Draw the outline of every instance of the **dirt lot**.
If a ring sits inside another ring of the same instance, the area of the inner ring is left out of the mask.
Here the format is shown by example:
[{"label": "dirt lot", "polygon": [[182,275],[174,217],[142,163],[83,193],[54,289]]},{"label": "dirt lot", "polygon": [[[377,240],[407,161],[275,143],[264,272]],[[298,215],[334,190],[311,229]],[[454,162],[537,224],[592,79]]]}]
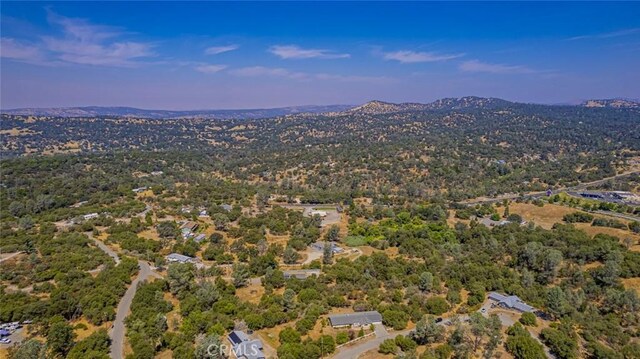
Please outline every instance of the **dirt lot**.
[{"label": "dirt lot", "polygon": [[236,295],[240,300],[256,304],[260,303],[260,299],[265,291],[264,287],[262,286],[259,278],[252,278],[247,286],[240,288],[236,289]]}]

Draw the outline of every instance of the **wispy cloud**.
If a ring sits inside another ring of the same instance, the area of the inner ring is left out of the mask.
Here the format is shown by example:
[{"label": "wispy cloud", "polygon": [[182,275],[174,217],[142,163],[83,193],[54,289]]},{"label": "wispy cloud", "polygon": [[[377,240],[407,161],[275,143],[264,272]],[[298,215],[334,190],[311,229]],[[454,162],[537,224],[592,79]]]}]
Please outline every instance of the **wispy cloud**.
[{"label": "wispy cloud", "polygon": [[400,51],[386,52],[383,53],[383,58],[386,60],[392,60],[397,61],[401,63],[411,63],[434,62],[445,61],[457,58],[464,56],[464,54],[440,54],[432,52],[419,52],[408,50],[398,50]]},{"label": "wispy cloud", "polygon": [[148,57],[153,55],[151,50],[153,46],[151,43],[117,40],[126,34],[121,30],[114,27],[92,24],[85,19],[69,18],[50,12],[48,18],[50,23],[61,28],[63,36],[59,37],[47,36],[42,39],[47,50],[53,53],[55,57],[65,62],[92,65],[127,67],[135,66],[140,58]]},{"label": "wispy cloud", "polygon": [[38,47],[31,44],[24,43],[12,38],[4,37],[0,39],[0,56],[3,58],[18,60],[26,62],[37,62],[41,61],[43,55]]},{"label": "wispy cloud", "polygon": [[260,66],[253,66],[229,70],[229,73],[236,76],[245,77],[259,77],[263,76],[287,78],[288,79],[304,81],[313,80],[328,80],[344,82],[387,82],[392,80],[386,77],[367,76],[347,75],[320,73],[313,73],[293,71],[283,68],[275,68]]},{"label": "wispy cloud", "polygon": [[247,77],[269,76],[276,77],[284,77],[294,79],[303,79],[308,78],[308,74],[301,72],[293,72],[289,70],[282,68],[273,68],[261,66],[253,66],[251,67],[245,67],[231,70],[228,72],[236,76]]},{"label": "wispy cloud", "polygon": [[232,51],[237,50],[240,46],[236,44],[230,44],[232,45],[219,46],[215,46],[205,49],[205,54],[210,55],[215,55],[223,53]]},{"label": "wispy cloud", "polygon": [[212,74],[217,73],[227,68],[228,67],[227,65],[209,64],[202,64],[204,65],[199,65],[195,67],[196,71],[208,74]]},{"label": "wispy cloud", "polygon": [[577,36],[566,39],[568,41],[582,40],[589,39],[603,39],[614,38],[618,37],[627,36],[640,33],[640,28],[629,28],[631,29],[626,29],[610,32],[595,34]]},{"label": "wispy cloud", "polygon": [[499,74],[528,74],[541,72],[522,65],[517,65],[495,64],[488,63],[477,60],[471,60],[463,62],[459,65],[459,69],[465,72],[479,72]]},{"label": "wispy cloud", "polygon": [[305,49],[295,45],[276,45],[270,47],[268,51],[277,56],[283,59],[309,59],[313,58],[324,59],[335,59],[348,58],[352,55],[345,53],[337,53],[330,50],[322,49]]}]

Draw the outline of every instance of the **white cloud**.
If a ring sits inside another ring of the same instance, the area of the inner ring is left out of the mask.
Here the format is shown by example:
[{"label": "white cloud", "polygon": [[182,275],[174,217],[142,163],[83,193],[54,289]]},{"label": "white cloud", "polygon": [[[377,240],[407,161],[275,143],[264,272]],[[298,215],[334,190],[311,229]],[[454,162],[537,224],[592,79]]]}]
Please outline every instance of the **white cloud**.
[{"label": "white cloud", "polygon": [[341,75],[322,73],[312,73],[291,71],[284,68],[272,68],[261,66],[254,66],[230,70],[229,73],[236,76],[247,77],[258,77],[262,76],[279,77],[302,81],[311,80],[322,80],[346,82],[386,82],[391,79],[384,77],[361,76],[351,75]]},{"label": "white cloud", "polygon": [[407,50],[398,50],[400,51],[387,52],[383,53],[383,58],[386,60],[393,60],[397,61],[401,63],[410,63],[433,62],[446,61],[464,56],[464,54],[439,54],[432,52],[418,52]]},{"label": "white cloud", "polygon": [[43,38],[44,48],[53,54],[57,59],[70,63],[105,66],[130,67],[139,64],[140,58],[153,56],[151,43],[117,40],[126,34],[121,30],[113,27],[92,24],[83,19],[69,18],[50,12],[48,18],[50,23],[61,28],[63,36],[59,37],[48,36]]},{"label": "white cloud", "polygon": [[28,44],[22,43],[12,38],[2,37],[4,38],[0,38],[0,57],[5,58],[27,61],[36,61],[41,59],[42,54],[38,47]]},{"label": "white cloud", "polygon": [[638,33],[640,33],[640,28],[630,28],[612,32],[602,33],[590,35],[585,35],[577,36],[566,39],[566,40],[571,41],[577,40],[592,39],[602,39],[613,38],[631,35]]},{"label": "white cloud", "polygon": [[283,68],[272,68],[260,66],[255,66],[251,67],[247,67],[231,70],[230,73],[237,76],[246,77],[268,76],[277,77],[284,77],[294,79],[304,79],[309,78],[307,74],[300,72],[293,72]]},{"label": "white cloud", "polygon": [[231,45],[219,46],[208,47],[210,48],[205,49],[205,54],[210,55],[214,55],[223,53],[233,51],[239,48],[241,46],[234,44]]},{"label": "white cloud", "polygon": [[337,53],[324,49],[305,49],[295,45],[276,45],[269,48],[269,52],[283,59],[309,59],[313,58],[326,59],[333,59],[348,58],[352,55],[345,53]]},{"label": "white cloud", "polygon": [[199,65],[195,67],[195,70],[204,73],[209,74],[213,74],[221,71],[227,68],[227,67],[228,66],[224,65],[208,64],[210,65]]},{"label": "white cloud", "polygon": [[459,65],[459,69],[465,72],[479,72],[499,74],[528,74],[540,72],[525,66],[519,65],[493,64],[487,63],[476,60],[471,60],[463,62]]}]

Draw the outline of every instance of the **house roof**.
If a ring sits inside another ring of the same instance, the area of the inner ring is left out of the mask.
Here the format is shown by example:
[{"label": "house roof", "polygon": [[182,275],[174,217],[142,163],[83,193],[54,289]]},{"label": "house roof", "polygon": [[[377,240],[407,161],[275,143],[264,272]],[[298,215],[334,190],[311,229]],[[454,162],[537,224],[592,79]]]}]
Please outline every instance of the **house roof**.
[{"label": "house roof", "polygon": [[491,292],[488,297],[491,299],[496,301],[508,307],[524,312],[534,312],[535,308],[527,304],[523,301],[516,295],[507,296],[496,292]]},{"label": "house roof", "polygon": [[248,341],[250,340],[248,336],[242,331],[232,331],[228,336],[229,339],[234,346],[235,346],[243,342]]},{"label": "house roof", "polygon": [[261,340],[251,340],[249,341],[245,341],[241,343],[234,348],[235,353],[239,358],[254,359],[262,359],[266,357],[262,351],[263,346]]},{"label": "house roof", "polygon": [[368,311],[364,312],[359,312],[343,314],[334,314],[328,316],[330,322],[332,326],[342,326],[358,324],[359,325],[365,325],[369,324],[382,322],[382,317],[380,313],[376,311]]},{"label": "house roof", "polygon": [[176,253],[172,253],[166,256],[166,258],[170,260],[173,260],[183,262],[192,261],[194,258],[184,255]]},{"label": "house roof", "polygon": [[261,359],[266,357],[262,351],[264,345],[260,340],[256,339],[253,340],[249,338],[247,334],[242,331],[236,330],[231,332],[228,336],[229,341],[230,341],[233,347],[235,355],[239,358],[250,359]]},{"label": "house roof", "polygon": [[321,274],[321,270],[319,269],[301,269],[297,270],[288,270],[283,272],[284,276],[287,277],[305,278],[309,277],[313,275],[319,276]]}]

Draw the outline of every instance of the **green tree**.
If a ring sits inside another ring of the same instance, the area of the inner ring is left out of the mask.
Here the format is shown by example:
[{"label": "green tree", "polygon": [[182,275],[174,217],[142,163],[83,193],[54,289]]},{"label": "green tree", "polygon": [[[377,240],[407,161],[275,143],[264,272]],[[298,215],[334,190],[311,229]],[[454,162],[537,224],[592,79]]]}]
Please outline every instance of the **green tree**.
[{"label": "green tree", "polygon": [[327,265],[332,264],[333,260],[333,251],[331,246],[329,242],[326,242],[323,248],[323,264]]},{"label": "green tree", "polygon": [[334,242],[339,241],[339,227],[335,224],[330,226],[325,236],[325,240],[327,241]]},{"label": "green tree", "polygon": [[285,249],[285,250],[283,254],[283,260],[285,264],[295,264],[300,258],[300,256],[298,252],[293,248],[289,246]]},{"label": "green tree", "polygon": [[385,339],[380,345],[378,351],[379,353],[384,354],[394,354],[398,351],[398,347],[394,339]]},{"label": "green tree", "polygon": [[63,356],[65,356],[73,346],[76,335],[73,331],[73,329],[70,325],[63,321],[57,321],[50,326],[47,335],[47,344],[52,353]]},{"label": "green tree", "polygon": [[537,320],[535,314],[528,312],[524,312],[521,316],[519,320],[523,325],[528,326],[536,326],[537,324]]},{"label": "green tree", "polygon": [[233,281],[233,285],[237,288],[243,287],[247,285],[250,275],[249,266],[245,264],[239,263],[234,263],[232,277]]},{"label": "green tree", "polygon": [[430,316],[426,316],[416,323],[416,327],[412,334],[412,339],[417,343],[421,345],[429,344],[442,341],[444,337],[445,330],[443,326],[437,324],[434,317]]},{"label": "green tree", "polygon": [[429,272],[423,272],[420,274],[418,286],[420,290],[424,292],[428,292],[432,290],[433,284],[433,275]]},{"label": "green tree", "polygon": [[218,335],[213,334],[213,335],[202,336],[196,341],[196,345],[194,355],[196,359],[220,359],[225,358],[225,353],[223,352],[222,341]]},{"label": "green tree", "polygon": [[178,298],[183,299],[195,285],[194,281],[195,275],[195,269],[193,265],[189,263],[175,263],[168,266],[167,277],[171,293],[177,296]]}]

